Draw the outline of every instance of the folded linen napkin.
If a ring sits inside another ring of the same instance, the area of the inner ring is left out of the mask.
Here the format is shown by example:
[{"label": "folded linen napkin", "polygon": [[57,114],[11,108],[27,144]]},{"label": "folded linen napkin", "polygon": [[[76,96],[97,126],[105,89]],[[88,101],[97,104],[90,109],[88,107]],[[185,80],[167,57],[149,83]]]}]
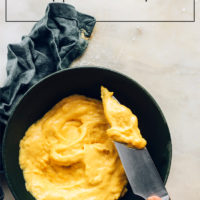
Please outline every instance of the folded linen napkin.
[{"label": "folded linen napkin", "polygon": [[[0,145],[1,145],[3,134],[5,128],[9,117],[12,113],[17,103],[28,89],[44,77],[56,71],[66,68],[68,68],[72,61],[82,54],[88,45],[88,39],[91,35],[96,21],[93,17],[77,12],[73,6],[63,3],[50,3],[47,8],[45,16],[38,22],[34,26],[29,35],[23,37],[21,43],[8,45],[7,79],[4,86],[0,90]],[[2,167],[1,157],[0,159],[0,164]],[[0,197],[1,195],[1,187],[0,189]],[[0,199],[3,199],[3,195]]]}]

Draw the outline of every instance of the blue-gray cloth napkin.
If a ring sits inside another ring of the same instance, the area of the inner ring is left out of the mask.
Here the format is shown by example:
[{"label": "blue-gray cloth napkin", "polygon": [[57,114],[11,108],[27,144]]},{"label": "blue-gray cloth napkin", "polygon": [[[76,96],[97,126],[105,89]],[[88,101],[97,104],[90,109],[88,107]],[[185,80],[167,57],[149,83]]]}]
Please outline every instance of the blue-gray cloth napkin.
[{"label": "blue-gray cloth napkin", "polygon": [[[17,103],[28,89],[44,77],[56,71],[66,68],[68,68],[72,61],[82,54],[88,45],[88,38],[90,37],[96,21],[93,17],[77,12],[73,6],[63,3],[50,3],[46,10],[45,16],[38,22],[34,26],[29,35],[23,37],[21,43],[8,45],[7,79],[4,86],[0,90],[0,145],[1,145],[3,134],[5,128],[9,117],[12,113]],[[4,198],[0,187],[0,200]],[[1,157],[0,159],[0,164],[2,167]]]}]

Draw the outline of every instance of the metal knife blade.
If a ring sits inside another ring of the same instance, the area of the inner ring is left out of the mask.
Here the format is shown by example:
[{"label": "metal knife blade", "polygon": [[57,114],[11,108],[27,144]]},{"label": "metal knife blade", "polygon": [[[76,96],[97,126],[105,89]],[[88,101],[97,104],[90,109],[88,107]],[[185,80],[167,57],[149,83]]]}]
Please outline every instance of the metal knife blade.
[{"label": "metal knife blade", "polygon": [[146,199],[151,196],[154,195],[158,196],[163,200],[170,200],[170,198],[167,192],[159,174],[151,157],[147,149],[146,148],[142,149],[138,149],[130,148],[123,144],[122,143],[114,142],[118,152],[120,158],[122,163],[125,170],[126,175],[132,189],[133,193]]}]

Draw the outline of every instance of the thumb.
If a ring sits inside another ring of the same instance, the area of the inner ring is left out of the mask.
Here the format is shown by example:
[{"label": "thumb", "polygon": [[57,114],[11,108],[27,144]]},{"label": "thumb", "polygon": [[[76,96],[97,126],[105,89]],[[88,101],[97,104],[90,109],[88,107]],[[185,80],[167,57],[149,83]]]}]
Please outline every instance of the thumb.
[{"label": "thumb", "polygon": [[152,196],[147,199],[148,200],[162,200],[160,197],[156,196]]}]

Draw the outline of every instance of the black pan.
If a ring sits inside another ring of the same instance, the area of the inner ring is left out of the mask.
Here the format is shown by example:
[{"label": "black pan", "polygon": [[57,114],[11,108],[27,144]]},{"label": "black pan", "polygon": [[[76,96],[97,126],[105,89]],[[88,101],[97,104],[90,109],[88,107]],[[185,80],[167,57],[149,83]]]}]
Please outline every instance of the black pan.
[{"label": "black pan", "polygon": [[[130,78],[118,72],[109,69],[97,67],[77,67],[57,72],[47,77],[30,89],[19,103],[9,121],[4,135],[3,144],[3,160],[6,177],[9,187],[16,200],[32,200],[34,199],[30,193],[26,189],[22,171],[21,171],[18,160],[19,154],[19,143],[29,126],[44,115],[50,108],[63,98],[73,94],[82,94],[94,98],[100,99],[100,86],[102,85],[115,92],[115,96],[120,102],[128,107],[137,115],[139,122],[139,127],[143,136],[148,142],[147,147],[157,167],[163,181],[166,183],[170,169],[172,153],[172,148],[169,130],[165,119],[158,105],[148,92],[140,85]],[[129,199],[139,200],[140,198],[134,196],[129,187],[127,194],[121,199],[124,200],[131,200]]]}]

